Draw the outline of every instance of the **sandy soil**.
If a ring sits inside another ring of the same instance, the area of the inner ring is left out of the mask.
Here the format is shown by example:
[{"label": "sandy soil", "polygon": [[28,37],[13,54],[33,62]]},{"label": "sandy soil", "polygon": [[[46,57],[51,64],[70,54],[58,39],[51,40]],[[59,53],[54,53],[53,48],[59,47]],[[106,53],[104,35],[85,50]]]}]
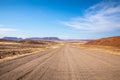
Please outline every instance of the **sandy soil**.
[{"label": "sandy soil", "polygon": [[85,45],[85,43],[80,42],[78,43],[70,43],[73,47],[78,48],[82,48],[86,49],[93,50],[101,51],[109,53],[109,54],[120,55],[120,48],[112,47],[113,46],[109,46],[95,45]]},{"label": "sandy soil", "polygon": [[19,56],[17,55],[31,54],[32,52],[39,51],[43,51],[51,48],[55,48],[61,45],[59,44],[61,43],[58,43],[50,41],[35,41],[29,40],[31,41],[27,40],[25,41],[17,42],[13,41],[15,42],[10,42],[4,41],[0,42],[0,62],[1,60],[2,59],[10,57]]},{"label": "sandy soil", "polygon": [[8,61],[0,63],[0,80],[120,80],[120,56],[116,55],[108,54],[105,53],[107,52],[103,52],[95,50],[88,50],[81,48],[80,49],[72,47],[68,44],[67,44],[63,46],[62,47],[51,50],[50,50],[43,52],[39,52],[36,54],[34,54],[27,56],[22,57]]}]

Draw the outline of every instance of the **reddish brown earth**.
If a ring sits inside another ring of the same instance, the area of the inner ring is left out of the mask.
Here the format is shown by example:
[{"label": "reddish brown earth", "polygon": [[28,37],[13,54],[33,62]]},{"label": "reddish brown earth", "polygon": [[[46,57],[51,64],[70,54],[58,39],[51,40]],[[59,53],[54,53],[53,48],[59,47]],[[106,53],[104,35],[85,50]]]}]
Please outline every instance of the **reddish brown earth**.
[{"label": "reddish brown earth", "polygon": [[56,49],[50,50],[43,52],[39,52],[35,54],[30,54],[32,55],[22,57],[8,61],[7,61],[0,63],[0,80],[120,80],[120,56],[109,54],[106,52],[94,50],[89,50],[81,48],[80,49],[72,47],[68,44]]},{"label": "reddish brown earth", "polygon": [[116,36],[114,37],[102,38],[103,39],[94,40],[87,43],[85,44],[88,45],[97,45],[110,46],[120,48],[120,36]]}]

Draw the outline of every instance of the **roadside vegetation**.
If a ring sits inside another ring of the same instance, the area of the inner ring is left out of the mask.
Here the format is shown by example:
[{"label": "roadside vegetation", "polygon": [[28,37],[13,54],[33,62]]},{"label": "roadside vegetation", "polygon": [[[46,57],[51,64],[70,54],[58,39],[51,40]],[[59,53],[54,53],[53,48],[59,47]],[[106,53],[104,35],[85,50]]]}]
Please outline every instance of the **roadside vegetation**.
[{"label": "roadside vegetation", "polygon": [[37,51],[42,51],[47,50],[53,48],[55,48],[56,45],[56,47],[60,45],[56,42],[50,41],[41,41],[27,40],[18,41],[6,40],[1,39],[0,42],[0,59],[4,59],[3,58],[16,55],[27,54]]},{"label": "roadside vegetation", "polygon": [[72,42],[71,44],[75,47],[79,48],[90,49],[101,50],[102,48],[102,51],[106,51],[113,54],[120,55],[120,36],[113,36],[115,37],[104,38],[96,40],[89,41],[85,42]]}]

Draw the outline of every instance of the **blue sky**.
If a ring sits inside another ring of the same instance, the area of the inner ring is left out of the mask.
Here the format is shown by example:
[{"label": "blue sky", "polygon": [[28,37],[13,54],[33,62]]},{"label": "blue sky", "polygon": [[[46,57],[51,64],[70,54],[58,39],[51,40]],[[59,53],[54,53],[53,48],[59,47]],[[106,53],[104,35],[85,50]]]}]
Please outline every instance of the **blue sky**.
[{"label": "blue sky", "polygon": [[53,36],[58,37],[64,39],[94,39],[104,37],[115,36],[119,36],[120,34],[120,1],[118,0],[0,0],[0,37],[9,36],[24,37],[22,38],[31,37],[48,37]]}]

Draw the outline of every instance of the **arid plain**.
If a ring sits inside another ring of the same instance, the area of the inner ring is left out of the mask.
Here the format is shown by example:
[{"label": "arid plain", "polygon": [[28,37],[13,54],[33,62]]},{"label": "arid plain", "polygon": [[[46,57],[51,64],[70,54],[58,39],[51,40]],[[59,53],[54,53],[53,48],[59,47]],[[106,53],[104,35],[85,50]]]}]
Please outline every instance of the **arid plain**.
[{"label": "arid plain", "polygon": [[[1,50],[5,50],[7,52],[2,53],[1,55],[8,53],[7,51],[7,48],[13,49],[11,53],[10,51],[8,56],[8,54],[5,56],[3,58],[6,57],[10,56],[13,57],[14,55],[18,55],[18,57],[13,58],[6,60],[4,60],[0,62],[0,80],[119,80],[120,78],[120,63],[119,48],[115,48],[119,51],[116,52],[119,54],[112,54],[108,51],[105,51],[105,49],[98,47],[97,49],[94,47],[91,48],[85,46],[88,42],[56,42],[46,41],[48,42],[42,41],[36,41],[38,42],[30,41],[22,41],[22,46],[20,41],[18,47],[18,42],[9,42],[2,44],[1,48],[5,47],[5,49],[1,49]],[[24,55],[22,54],[26,54],[25,53],[30,55]],[[25,52],[26,50],[30,52]],[[33,53],[31,55],[31,52],[35,52]],[[19,53],[18,50],[18,49],[20,49]],[[17,49],[17,52],[13,52],[16,51]],[[1,60],[2,60],[2,57],[1,56]],[[19,56],[21,55],[23,55],[23,56]],[[16,46],[17,44],[17,48]]]}]

